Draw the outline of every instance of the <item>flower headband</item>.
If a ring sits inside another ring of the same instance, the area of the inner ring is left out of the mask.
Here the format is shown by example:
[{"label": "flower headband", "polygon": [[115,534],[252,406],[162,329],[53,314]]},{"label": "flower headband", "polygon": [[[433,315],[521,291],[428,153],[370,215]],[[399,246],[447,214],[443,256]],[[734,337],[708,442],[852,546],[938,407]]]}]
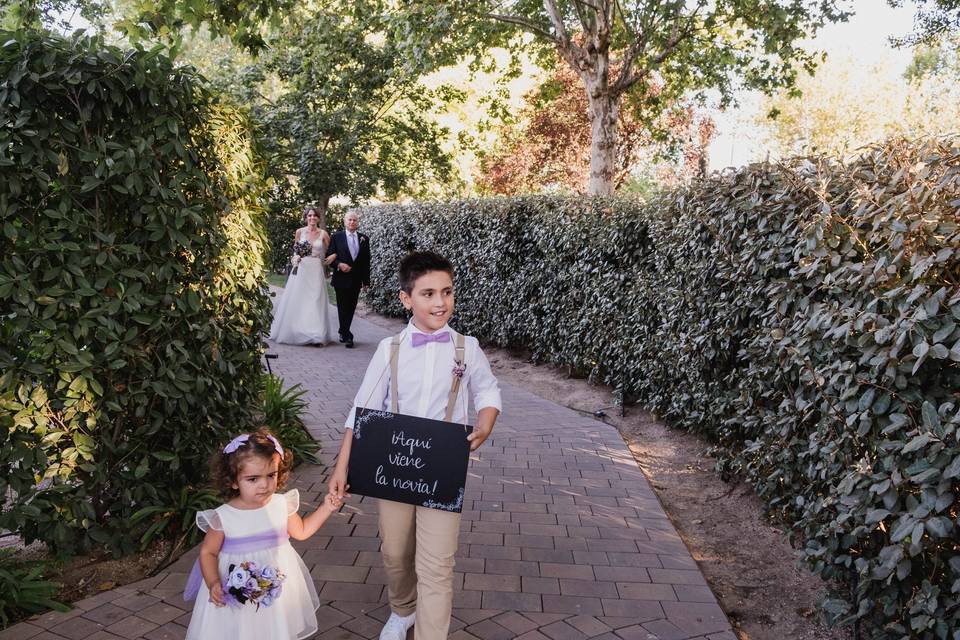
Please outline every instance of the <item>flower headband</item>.
[{"label": "flower headband", "polygon": [[[223,453],[227,454],[231,454],[238,450],[239,448],[249,440],[251,434],[243,434],[235,438],[223,448]],[[267,434],[266,438],[272,442],[277,453],[284,457],[284,451],[278,440],[272,435]]]}]

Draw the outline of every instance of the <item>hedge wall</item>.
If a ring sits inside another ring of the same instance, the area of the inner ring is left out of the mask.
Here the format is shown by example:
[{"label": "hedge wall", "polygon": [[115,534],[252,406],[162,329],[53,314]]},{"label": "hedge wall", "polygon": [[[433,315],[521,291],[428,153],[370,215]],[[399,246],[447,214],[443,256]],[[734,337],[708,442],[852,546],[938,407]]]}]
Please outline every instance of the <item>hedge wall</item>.
[{"label": "hedge wall", "polygon": [[157,51],[124,51],[84,37],[69,39],[29,32],[0,32],[0,308],[0,495],[7,497],[0,512],[0,529],[16,530],[28,541],[40,539],[59,551],[72,552],[99,545],[120,553],[131,551],[146,524],[132,526],[131,515],[146,507],[167,506],[172,518],[191,505],[191,486],[202,478],[210,447],[251,422],[261,371],[261,337],[269,321],[269,301],[263,283],[264,234],[262,224],[260,174],[244,117],[213,99],[192,71],[177,68]]},{"label": "hedge wall", "polygon": [[721,467],[745,475],[775,514],[793,526],[803,542],[802,557],[820,577],[851,587],[824,603],[833,621],[863,620],[877,637],[957,638],[960,625],[960,569],[958,507],[960,440],[960,148],[950,141],[880,145],[846,166],[823,159],[800,159],[780,165],[757,165],[706,180],[647,202],[620,199],[589,201],[535,197],[370,208],[364,211],[363,229],[371,235],[374,271],[369,301],[382,313],[399,315],[396,270],[399,258],[410,248],[432,248],[449,256],[457,265],[457,327],[496,345],[529,349],[537,359],[572,366],[647,406],[675,425],[707,434],[715,443]]}]

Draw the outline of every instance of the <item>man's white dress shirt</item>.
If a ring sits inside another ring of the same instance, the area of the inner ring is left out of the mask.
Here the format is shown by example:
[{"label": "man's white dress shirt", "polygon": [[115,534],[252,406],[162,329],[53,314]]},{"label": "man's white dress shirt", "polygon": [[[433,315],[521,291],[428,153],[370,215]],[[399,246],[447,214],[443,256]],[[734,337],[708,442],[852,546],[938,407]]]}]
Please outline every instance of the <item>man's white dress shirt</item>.
[{"label": "man's white dress shirt", "polygon": [[[403,331],[398,356],[398,413],[437,420],[444,419],[455,366],[455,345],[452,332],[446,324],[435,333],[450,332],[450,341],[441,343],[430,342],[418,347],[412,347],[411,334],[415,332],[422,333],[411,321]],[[471,395],[475,410],[491,407],[501,410],[501,397],[498,384],[476,338],[465,336],[465,372],[462,379],[451,421],[466,424],[468,417],[467,395]],[[389,411],[391,406],[390,375],[391,336],[381,341],[368,367],[344,426],[352,430],[357,407]]]}]

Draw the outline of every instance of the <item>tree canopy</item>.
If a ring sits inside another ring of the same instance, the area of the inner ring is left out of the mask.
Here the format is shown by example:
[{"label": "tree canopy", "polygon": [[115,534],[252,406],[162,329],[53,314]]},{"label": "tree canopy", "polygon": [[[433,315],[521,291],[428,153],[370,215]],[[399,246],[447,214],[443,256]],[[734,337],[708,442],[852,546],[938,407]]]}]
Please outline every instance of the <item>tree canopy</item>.
[{"label": "tree canopy", "polygon": [[[902,44],[930,43],[960,32],[960,0],[912,0],[912,4],[916,5],[915,27],[913,33],[899,41]],[[891,6],[900,7],[905,4],[904,0],[888,0]]]},{"label": "tree canopy", "polygon": [[[817,2],[762,2],[742,0],[720,3],[704,0],[636,1],[602,0],[518,0],[460,0],[456,1],[408,0],[398,9],[399,20],[419,50],[434,52],[439,60],[468,54],[481,55],[489,46],[509,44],[559,56],[579,77],[588,100],[591,125],[591,167],[587,191],[593,194],[611,193],[615,179],[619,138],[619,109],[628,107],[639,120],[654,128],[664,110],[691,93],[703,95],[708,89],[718,92],[721,106],[731,103],[736,90],[744,86],[768,92],[793,85],[799,69],[813,70],[819,57],[799,44],[826,23],[847,18],[841,0]],[[660,86],[659,92],[648,91],[651,81]]]}]

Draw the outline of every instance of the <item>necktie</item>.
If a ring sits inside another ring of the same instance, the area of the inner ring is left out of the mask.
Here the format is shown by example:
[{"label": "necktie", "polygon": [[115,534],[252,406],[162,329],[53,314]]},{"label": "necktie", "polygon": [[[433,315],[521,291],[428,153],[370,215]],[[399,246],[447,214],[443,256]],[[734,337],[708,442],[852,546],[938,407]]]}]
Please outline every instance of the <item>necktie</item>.
[{"label": "necktie", "polygon": [[430,342],[445,343],[450,341],[450,337],[449,332],[445,332],[433,334],[416,333],[412,333],[412,347],[420,347]]},{"label": "necktie", "polygon": [[349,248],[351,253],[351,257],[355,260],[358,254],[357,238],[356,234],[348,234]]}]

